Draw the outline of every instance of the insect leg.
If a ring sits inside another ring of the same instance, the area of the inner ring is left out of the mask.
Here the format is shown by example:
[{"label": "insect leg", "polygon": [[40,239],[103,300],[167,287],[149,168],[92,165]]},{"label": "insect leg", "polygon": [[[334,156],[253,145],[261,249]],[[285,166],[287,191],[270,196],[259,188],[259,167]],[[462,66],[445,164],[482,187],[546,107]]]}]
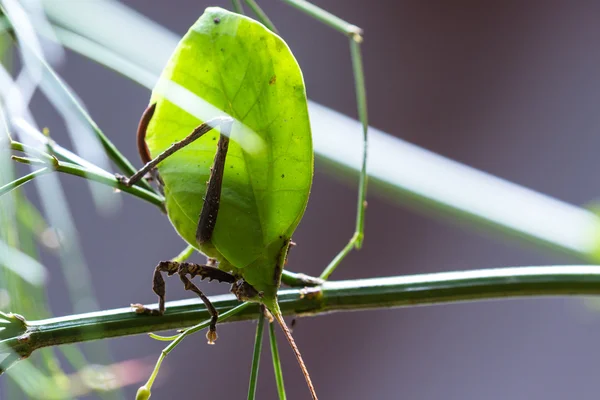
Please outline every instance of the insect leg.
[{"label": "insect leg", "polygon": [[222,126],[222,133],[220,136],[208,183],[203,206],[200,215],[196,233],[196,241],[200,244],[210,241],[216,222],[219,209],[223,177],[225,164],[229,143],[228,133],[225,129],[230,129],[231,124]]},{"label": "insect leg", "polygon": [[155,315],[163,315],[165,310],[165,282],[162,273],[166,273],[170,276],[177,272],[179,267],[179,263],[168,261],[161,261],[156,267],[153,276],[153,290],[157,295],[159,299],[159,304],[158,309],[151,309],[139,304],[132,304],[136,312],[140,314]]},{"label": "insect leg", "polygon": [[137,313],[152,315],[163,315],[165,310],[165,298],[166,288],[164,279],[161,273],[166,273],[170,276],[181,271],[189,274],[191,278],[200,275],[202,280],[206,278],[210,281],[215,280],[219,282],[232,283],[236,280],[234,276],[218,269],[214,267],[184,262],[170,261],[162,261],[156,266],[153,277],[153,290],[159,298],[159,304],[158,309],[153,309],[147,308],[140,304],[134,304],[132,305]]},{"label": "insect leg", "polygon": [[143,113],[138,126],[136,137],[138,152],[143,163],[146,164],[151,161],[151,157],[147,145],[145,141],[146,133],[148,125],[154,114],[156,107],[156,103],[149,105]]},{"label": "insect leg", "polygon": [[218,320],[218,312],[205,294],[195,285],[191,281],[187,276],[188,274],[192,278],[198,275],[202,277],[202,279],[208,278],[210,282],[213,278],[220,282],[235,283],[235,277],[230,274],[213,267],[189,263],[181,263],[177,271],[181,280],[184,284],[184,289],[192,291],[197,294],[206,306],[208,311],[211,316],[211,320],[209,330],[206,335],[209,344],[214,344],[217,338],[216,328],[216,324]]},{"label": "insect leg", "polygon": [[361,171],[360,175],[355,232],[348,243],[329,264],[320,276],[321,279],[327,279],[334,271],[341,262],[354,248],[361,249],[364,235],[364,223],[365,219],[367,183],[367,153],[368,123],[366,93],[362,59],[360,45],[363,40],[361,28],[349,23],[330,13],[304,0],[281,0],[293,6],[319,21],[346,35],[349,39],[356,93],[358,113],[362,125],[363,137],[363,154]]},{"label": "insect leg", "polygon": [[233,121],[230,117],[220,117],[212,119],[202,124],[193,130],[188,136],[181,140],[172,144],[172,145],[153,159],[149,159],[149,155],[145,143],[145,136],[147,127],[154,113],[155,105],[152,105],[144,112],[138,128],[137,138],[138,150],[143,161],[147,161],[145,165],[133,175],[129,178],[118,176],[118,179],[127,186],[131,186],[143,178],[146,174],[152,170],[161,162],[179,150],[185,147],[216,127],[219,126],[230,126]]}]

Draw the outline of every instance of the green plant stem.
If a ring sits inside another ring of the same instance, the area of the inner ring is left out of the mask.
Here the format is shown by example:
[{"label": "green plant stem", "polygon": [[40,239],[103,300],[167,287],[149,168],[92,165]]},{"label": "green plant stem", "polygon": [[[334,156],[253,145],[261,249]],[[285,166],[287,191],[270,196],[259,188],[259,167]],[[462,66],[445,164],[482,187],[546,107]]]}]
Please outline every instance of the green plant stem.
[{"label": "green plant stem", "polygon": [[[55,171],[84,178],[93,181],[115,188],[133,195],[149,202],[157,206],[162,210],[164,205],[164,198],[139,186],[127,186],[118,181],[115,176],[107,172],[97,169],[91,170],[76,164],[55,160],[54,165],[51,166]],[[31,159],[12,156],[17,161],[28,164],[37,162]],[[28,177],[27,181],[33,179],[35,176],[43,174],[39,171],[47,172],[43,168],[20,179]],[[41,165],[48,165],[41,161],[40,161]],[[17,182],[13,181],[9,185]],[[30,175],[37,174],[33,176]]]},{"label": "green plant stem", "polygon": [[36,177],[52,172],[51,168],[43,167],[39,169],[26,175],[8,183],[0,187],[0,196],[1,196],[11,191],[32,180]]},{"label": "green plant stem", "polygon": [[[331,27],[336,30],[354,38],[358,36],[362,35],[362,30],[358,27],[345,21],[338,17],[326,11],[315,5],[303,0],[282,0],[283,2],[291,5],[319,21]],[[357,40],[361,40],[357,38]]]},{"label": "green plant stem", "polygon": [[[126,186],[122,184],[111,174],[91,164],[83,163],[76,155],[54,143],[49,141],[46,144],[52,152],[61,158],[70,161],[68,162],[59,161],[47,154],[36,149],[31,148],[19,142],[12,141],[10,145],[11,149],[24,152],[28,154],[34,155],[53,164],[52,169],[45,167],[7,184],[0,188],[0,196],[33,179],[37,176],[56,171],[89,179],[124,191],[157,206],[162,210],[164,206],[164,198],[161,196],[137,186]],[[282,278],[282,282],[291,287],[315,286],[323,283],[321,279],[309,276],[304,274],[287,271],[283,271]],[[174,258],[178,261],[184,261],[193,253],[194,249],[192,246],[187,246],[179,255]],[[19,161],[28,163],[35,160],[30,160],[18,158]]]},{"label": "green plant stem", "polygon": [[[88,125],[102,146],[108,156],[121,172],[129,176],[134,174],[137,170],[131,163],[118,149],[99,127],[75,97],[69,88],[52,68],[42,57],[30,48],[27,43],[16,42],[18,45],[28,52],[31,56],[35,57],[49,78],[48,83],[59,89],[54,92],[59,95],[62,100],[76,111],[82,122]],[[155,189],[144,179],[141,179],[138,185],[151,192],[155,193]],[[5,19],[6,22],[11,23],[9,19]]]},{"label": "green plant stem", "polygon": [[23,152],[31,156],[33,156],[49,163],[54,163],[54,158],[50,155],[44,152],[32,147],[13,140],[11,140],[10,145],[10,149]]},{"label": "green plant stem", "polygon": [[231,0],[232,6],[234,11],[239,14],[244,15],[244,10],[242,5],[241,0]]},{"label": "green plant stem", "polygon": [[286,400],[286,394],[285,389],[282,369],[280,359],[274,326],[274,323],[269,323],[269,335],[271,352],[274,371],[277,389],[278,395],[280,400]]},{"label": "green plant stem", "polygon": [[269,29],[275,33],[278,33],[277,29],[267,15],[262,9],[256,2],[255,0],[245,0],[246,3],[251,9],[257,17],[259,21]]},{"label": "green plant stem", "polygon": [[258,376],[260,360],[260,356],[262,351],[263,334],[265,317],[263,312],[259,314],[256,332],[253,355],[252,361],[250,378],[249,383],[248,395],[247,400],[254,400],[255,398]]},{"label": "green plant stem", "polygon": [[[14,123],[21,128],[22,133],[40,142],[43,148],[47,149],[47,151],[61,160],[70,162],[81,166],[85,168],[102,171],[108,173],[95,165],[83,159],[72,152],[64,148],[42,133],[38,131],[32,126],[27,123],[23,120],[19,120]],[[10,144],[11,149],[29,153],[28,147],[16,141],[12,140]],[[46,157],[52,157],[48,154],[43,152],[42,160]],[[41,153],[39,149],[35,148],[34,151]]]},{"label": "green plant stem", "polygon": [[[162,350],[152,373],[148,380],[144,386],[149,390],[150,390],[155,379],[160,369],[161,364],[168,354],[187,336],[207,327],[210,323],[210,319],[202,322],[187,329],[175,337],[173,341],[166,347]],[[224,321],[248,307],[249,303],[242,303],[220,315],[220,320]]]},{"label": "green plant stem", "polygon": [[[397,307],[491,299],[537,296],[600,295],[600,266],[553,266],[549,267],[522,267],[479,270],[343,281],[328,281],[317,287],[312,288],[280,290],[279,303],[284,315],[313,315],[338,311]],[[22,356],[26,356],[36,349],[49,346],[181,328],[209,318],[206,308],[196,299],[167,303],[167,312],[161,317],[138,315],[128,308],[117,309],[28,322],[26,331],[19,335],[0,336],[0,347],[7,347]],[[210,299],[221,315],[240,304],[233,295],[214,296]],[[227,321],[256,319],[261,309],[257,304],[252,304]]]},{"label": "green plant stem", "polygon": [[[83,120],[87,123],[98,139],[108,156],[122,173],[129,176],[134,174],[137,170],[132,164],[118,149],[104,133],[76,99],[63,81],[45,61],[40,59],[40,63],[45,67],[48,73],[53,79],[56,85],[63,90],[63,96],[80,115]],[[148,191],[156,194],[155,190],[145,179],[141,179],[137,184]]]}]

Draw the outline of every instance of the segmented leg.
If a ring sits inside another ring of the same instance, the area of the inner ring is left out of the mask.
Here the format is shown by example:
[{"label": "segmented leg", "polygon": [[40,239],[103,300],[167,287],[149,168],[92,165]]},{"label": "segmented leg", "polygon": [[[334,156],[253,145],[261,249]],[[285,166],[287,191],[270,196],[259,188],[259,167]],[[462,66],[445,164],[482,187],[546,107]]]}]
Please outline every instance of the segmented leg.
[{"label": "segmented leg", "polygon": [[[118,178],[126,185],[131,186],[141,179],[148,173],[154,171],[156,166],[165,159],[194,141],[217,126],[221,125],[221,133],[215,157],[213,164],[202,211],[199,217],[197,236],[199,243],[210,240],[215,225],[219,207],[224,168],[229,142],[229,136],[233,120],[228,117],[216,118],[200,125],[189,135],[181,141],[173,143],[170,147],[155,158],[151,159],[145,140],[147,128],[155,112],[156,104],[152,104],[145,110],[139,123],[137,135],[137,145],[140,156],[145,166],[128,179],[123,177]],[[214,260],[211,260],[210,265],[200,265],[191,263],[171,261],[164,261],[158,264],[155,270],[153,278],[153,289],[159,298],[159,306],[157,310],[146,308],[139,304],[133,305],[138,313],[143,313],[153,315],[162,315],[165,310],[165,283],[162,273],[166,273],[170,276],[177,273],[184,284],[185,290],[190,290],[197,294],[204,303],[211,316],[211,322],[207,336],[209,344],[213,344],[217,337],[216,328],[218,313],[210,301],[199,288],[190,281],[196,276],[233,284],[237,280],[233,276],[214,267]]]},{"label": "segmented leg", "polygon": [[224,169],[229,143],[229,139],[226,135],[221,134],[218,144],[208,183],[207,184],[207,189],[196,232],[196,239],[199,245],[210,241],[217,219],[219,209]]},{"label": "segmented leg", "polygon": [[209,281],[216,279],[220,282],[225,282],[232,283],[235,279],[232,275],[215,268],[195,264],[185,263],[180,265],[178,272],[180,278],[183,283],[186,290],[191,290],[199,296],[206,306],[208,311],[211,316],[211,320],[208,331],[206,335],[209,344],[214,344],[217,338],[216,327],[218,319],[218,312],[203,292],[195,285],[191,281],[186,275],[190,275],[190,279],[197,275],[201,276],[203,279],[208,277]]},{"label": "segmented leg", "polygon": [[210,328],[207,334],[209,344],[213,344],[217,337],[216,332],[216,325],[218,318],[218,313],[210,301],[197,286],[193,284],[190,280],[199,275],[203,281],[208,277],[209,281],[216,280],[220,282],[233,284],[237,280],[234,276],[217,268],[205,265],[183,262],[181,263],[173,261],[162,261],[156,266],[153,278],[153,290],[159,298],[159,304],[158,309],[153,309],[147,308],[140,304],[131,305],[136,309],[136,313],[152,315],[163,315],[165,310],[165,282],[162,273],[172,276],[177,273],[184,284],[185,290],[190,290],[197,294],[206,306],[211,318]]},{"label": "segmented leg", "polygon": [[[147,107],[142,116],[138,125],[136,137],[138,152],[143,164],[147,164],[152,160],[145,140],[147,128],[154,114],[156,107],[156,102]],[[159,190],[164,195],[164,189],[163,191],[164,184],[160,178],[157,170],[153,169],[143,177],[149,182],[156,182]]]},{"label": "segmented leg", "polygon": [[156,107],[156,102],[147,107],[142,116],[139,122],[136,137],[137,142],[138,152],[143,163],[145,164],[149,163],[152,159],[150,155],[149,150],[145,141],[146,134],[147,128],[154,114]]},{"label": "segmented leg", "polygon": [[347,22],[317,6],[305,0],[282,0],[293,6],[319,21],[346,35],[349,39],[351,57],[355,84],[358,113],[362,125],[363,137],[363,153],[359,184],[355,232],[348,243],[334,258],[321,274],[319,278],[326,280],[330,276],[345,257],[354,249],[360,249],[362,245],[364,234],[365,213],[367,205],[366,197],[367,189],[367,174],[366,170],[367,164],[368,125],[367,106],[365,83],[360,45],[363,40],[361,28]]},{"label": "segmented leg", "polygon": [[139,124],[137,138],[138,150],[143,161],[147,161],[145,165],[133,175],[129,178],[118,176],[117,177],[122,183],[128,186],[132,186],[144,177],[147,173],[151,171],[161,162],[179,150],[185,147],[216,127],[221,126],[222,131],[229,132],[233,121],[231,117],[220,117],[212,119],[202,124],[193,130],[192,133],[180,141],[174,143],[154,159],[149,160],[148,150],[145,143],[145,136],[147,127],[155,111],[155,103],[145,111]]}]

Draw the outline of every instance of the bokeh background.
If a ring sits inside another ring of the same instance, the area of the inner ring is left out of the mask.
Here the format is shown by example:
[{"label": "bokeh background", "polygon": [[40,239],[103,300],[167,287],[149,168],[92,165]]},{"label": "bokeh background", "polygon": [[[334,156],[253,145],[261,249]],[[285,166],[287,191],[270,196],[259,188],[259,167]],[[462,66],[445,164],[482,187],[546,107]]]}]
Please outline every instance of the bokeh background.
[{"label": "bokeh background", "polygon": [[[320,0],[317,4],[365,29],[363,49],[371,126],[461,162],[577,205],[590,202],[599,195],[600,143],[600,75],[598,2],[530,1],[481,2],[477,1],[400,1]],[[321,399],[594,399],[600,391],[600,314],[576,299],[552,298],[486,302],[336,314],[299,320],[294,332]],[[383,198],[374,189],[369,195],[365,245],[360,252],[352,253],[332,277],[336,279],[370,277],[507,266],[558,264],[577,262],[436,214],[425,215],[402,205],[401,199]],[[150,276],[157,261],[176,255],[184,244],[157,208],[123,195],[123,207],[108,217],[95,210],[85,183],[81,179],[62,176],[101,309],[118,308],[133,302],[155,302]],[[255,325],[249,322],[221,326],[217,346],[206,346],[203,333],[187,340],[168,356],[152,394],[155,399],[240,399],[246,396]],[[295,53],[304,72],[309,98],[353,117],[357,116],[347,39],[280,2],[268,0],[261,3]],[[339,182],[318,165],[308,210],[294,238],[298,245],[291,253],[289,268],[316,276],[350,237],[354,227],[356,185]],[[139,116],[150,98],[147,90],[71,52],[59,72],[84,101],[94,119],[129,158],[137,160],[134,136]],[[230,6],[226,1],[180,0],[176,2],[128,0],[122,2],[181,36],[208,5]],[[165,344],[140,336],[109,340],[115,360],[139,359],[152,364]],[[49,285],[49,300],[56,316],[73,313],[61,271],[53,255],[43,258],[52,275]],[[289,399],[308,399],[305,382],[283,337],[280,344]],[[66,139],[58,116],[39,95],[31,108],[41,126],[48,126],[57,142]],[[259,399],[276,399],[270,355],[264,351],[257,394]],[[167,281],[169,299],[188,297],[176,281]],[[227,286],[201,284],[208,294],[227,292]],[[125,389],[131,399],[137,387]]]}]

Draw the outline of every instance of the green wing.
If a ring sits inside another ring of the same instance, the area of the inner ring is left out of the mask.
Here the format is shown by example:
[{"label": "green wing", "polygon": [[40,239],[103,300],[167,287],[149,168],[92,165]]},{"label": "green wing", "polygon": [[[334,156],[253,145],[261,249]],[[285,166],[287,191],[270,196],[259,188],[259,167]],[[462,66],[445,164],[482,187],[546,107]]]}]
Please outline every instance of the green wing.
[{"label": "green wing", "polygon": [[[211,105],[235,118],[225,169],[220,208],[211,243],[222,258],[236,268],[243,268],[260,259],[272,259],[275,243],[290,237],[301,219],[308,199],[313,173],[313,153],[305,90],[301,71],[286,42],[254,20],[219,8],[208,8],[180,42],[164,70],[152,96],[151,103],[157,103],[155,114],[148,128],[146,140],[153,158],[174,142],[186,136],[203,121],[172,103],[178,103],[171,95],[167,101],[164,82],[171,81],[193,93]],[[161,163],[158,168],[165,185],[168,215],[176,230],[187,242],[197,247],[195,233],[219,134],[212,132]],[[251,149],[243,144],[252,131],[260,138]]]}]

